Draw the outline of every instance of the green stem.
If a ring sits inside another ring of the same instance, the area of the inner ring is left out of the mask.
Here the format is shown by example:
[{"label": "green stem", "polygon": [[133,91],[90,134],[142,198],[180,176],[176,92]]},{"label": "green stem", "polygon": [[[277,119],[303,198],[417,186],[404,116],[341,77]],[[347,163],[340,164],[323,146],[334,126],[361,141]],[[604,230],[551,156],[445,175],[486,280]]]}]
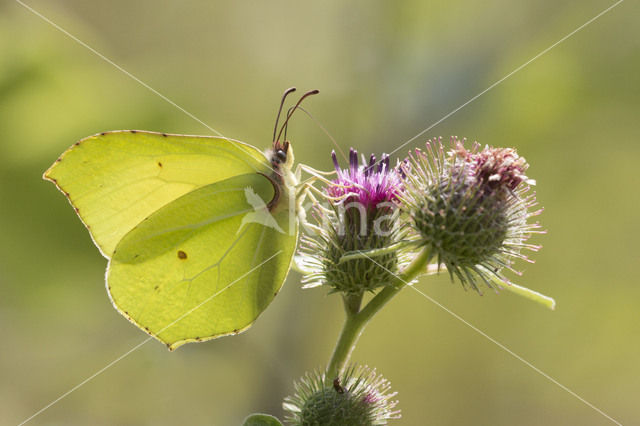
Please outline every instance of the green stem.
[{"label": "green stem", "polygon": [[345,299],[346,320],[327,368],[327,372],[326,377],[330,379],[337,377],[341,373],[348,361],[355,346],[365,327],[371,318],[408,283],[425,270],[430,257],[430,252],[425,247],[413,260],[391,283],[382,290],[372,299],[367,304],[362,310],[356,311],[350,309]]},{"label": "green stem", "polygon": [[363,297],[363,293],[358,294],[343,295],[343,299],[345,310],[348,316],[356,315],[360,310],[361,305]]}]

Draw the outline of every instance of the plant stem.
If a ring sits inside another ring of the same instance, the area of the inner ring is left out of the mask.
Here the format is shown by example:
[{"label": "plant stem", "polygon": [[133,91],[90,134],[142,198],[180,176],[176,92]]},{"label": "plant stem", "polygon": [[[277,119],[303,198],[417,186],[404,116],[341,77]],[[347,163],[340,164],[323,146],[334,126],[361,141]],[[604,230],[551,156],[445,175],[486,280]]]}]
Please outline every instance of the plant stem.
[{"label": "plant stem", "polygon": [[360,310],[361,305],[363,297],[363,293],[358,294],[343,295],[343,299],[345,310],[348,316],[357,314]]},{"label": "plant stem", "polygon": [[350,357],[357,341],[363,330],[366,323],[363,323],[358,315],[351,315],[347,314],[345,322],[328,366],[326,377],[331,380],[337,377]]},{"label": "plant stem", "polygon": [[[430,252],[425,247],[402,272],[402,273],[396,276],[394,280],[369,301],[363,309],[359,311],[354,311],[350,309],[345,298],[345,305],[346,317],[345,322],[328,366],[326,377],[331,380],[339,375],[345,367],[358,340],[369,320],[407,284],[422,272],[426,271],[426,266],[430,257]],[[374,262],[375,260],[369,259]]]}]

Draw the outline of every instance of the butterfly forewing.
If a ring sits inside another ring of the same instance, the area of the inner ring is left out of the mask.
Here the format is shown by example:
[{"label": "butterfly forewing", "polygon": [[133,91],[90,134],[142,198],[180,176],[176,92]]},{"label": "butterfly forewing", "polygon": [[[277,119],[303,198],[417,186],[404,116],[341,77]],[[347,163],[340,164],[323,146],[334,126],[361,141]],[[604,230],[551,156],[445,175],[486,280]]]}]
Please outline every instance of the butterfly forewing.
[{"label": "butterfly forewing", "polygon": [[45,178],[53,181],[68,198],[89,230],[95,242],[105,257],[109,258],[118,243],[132,228],[161,207],[197,188],[235,176],[248,173],[271,173],[271,166],[262,153],[249,145],[223,138],[174,135],[137,131],[115,131],[92,136],[78,142],[64,153],[45,174]]}]

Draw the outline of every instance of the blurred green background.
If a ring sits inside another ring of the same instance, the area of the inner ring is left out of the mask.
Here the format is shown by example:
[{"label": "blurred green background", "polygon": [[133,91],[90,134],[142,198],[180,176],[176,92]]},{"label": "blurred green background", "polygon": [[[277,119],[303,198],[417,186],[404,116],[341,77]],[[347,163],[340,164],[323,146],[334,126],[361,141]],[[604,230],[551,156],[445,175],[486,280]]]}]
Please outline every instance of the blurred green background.
[{"label": "blurred green background", "polygon": [[[32,7],[223,134],[264,148],[269,144],[277,104],[285,87],[322,91],[305,105],[346,150],[351,145],[364,152],[389,152],[614,3],[607,1],[367,1],[285,2],[117,1],[103,2],[29,0]],[[638,274],[640,121],[640,6],[628,0],[402,149],[421,145],[429,137],[454,134],[498,146],[513,146],[532,164],[528,174],[538,180],[538,197],[546,212],[539,218],[549,233],[535,240],[545,246],[516,282],[557,298],[555,313],[508,293],[477,295],[442,277],[422,279],[420,289],[625,425],[640,423],[640,335]],[[0,425],[19,423],[147,338],[112,308],[103,285],[105,262],[62,194],[40,176],[61,152],[81,137],[112,129],[139,129],[209,135],[211,131],[12,0],[0,3],[0,322],[3,344],[0,354]],[[29,422],[34,425],[237,425],[249,412],[262,411],[282,416],[281,399],[292,392],[292,382],[308,370],[325,366],[343,319],[340,300],[323,289],[301,290],[299,274],[291,273],[282,292],[248,333],[184,347],[172,353],[155,340],[144,345]],[[354,360],[376,367],[398,391],[403,425],[598,425],[615,424],[413,291],[407,289],[371,322],[354,354]],[[298,162],[329,170],[332,142],[302,113],[289,127]]]}]

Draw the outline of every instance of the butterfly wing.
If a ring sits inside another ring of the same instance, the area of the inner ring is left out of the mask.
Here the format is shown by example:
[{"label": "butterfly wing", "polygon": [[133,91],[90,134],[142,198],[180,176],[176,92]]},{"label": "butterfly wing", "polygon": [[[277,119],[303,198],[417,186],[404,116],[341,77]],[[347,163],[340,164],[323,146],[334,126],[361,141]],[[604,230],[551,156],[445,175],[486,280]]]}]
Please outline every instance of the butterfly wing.
[{"label": "butterfly wing", "polygon": [[268,174],[272,171],[270,165],[261,152],[249,145],[223,138],[175,135],[138,131],[114,131],[100,134],[83,139],[70,148],[45,172],[44,177],[54,182],[67,197],[90,232],[94,241],[104,256],[110,258],[117,244],[129,231],[154,212],[175,199],[197,188],[241,174],[260,172]]},{"label": "butterfly wing", "polygon": [[[117,245],[109,264],[107,275],[108,290],[116,308],[135,324],[173,349],[187,342],[204,340],[239,332],[249,327],[277,294],[287,274],[296,245],[297,228],[290,233],[281,231],[288,229],[291,213],[287,207],[270,213],[266,205],[275,197],[276,189],[270,179],[256,172],[233,177],[196,189],[162,207],[128,232]],[[273,217],[276,227],[267,220],[242,220],[250,216]],[[261,203],[247,199],[247,191],[261,198]]]}]

